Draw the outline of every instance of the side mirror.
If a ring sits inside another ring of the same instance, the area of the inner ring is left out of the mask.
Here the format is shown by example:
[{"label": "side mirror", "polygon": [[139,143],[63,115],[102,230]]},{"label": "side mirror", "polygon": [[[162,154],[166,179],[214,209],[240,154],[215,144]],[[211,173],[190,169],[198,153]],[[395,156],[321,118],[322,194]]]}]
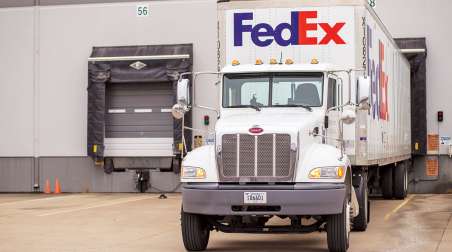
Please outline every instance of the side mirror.
[{"label": "side mirror", "polygon": [[354,107],[349,106],[345,106],[343,110],[341,116],[341,121],[346,124],[350,124],[354,123],[356,118],[356,114],[353,108]]},{"label": "side mirror", "polygon": [[187,79],[179,79],[178,83],[177,84],[177,103],[183,105],[189,105],[190,103],[189,80]]},{"label": "side mirror", "polygon": [[369,99],[370,90],[371,86],[371,82],[369,77],[360,76],[358,79],[358,100],[359,108],[365,110],[369,109],[370,108]]}]

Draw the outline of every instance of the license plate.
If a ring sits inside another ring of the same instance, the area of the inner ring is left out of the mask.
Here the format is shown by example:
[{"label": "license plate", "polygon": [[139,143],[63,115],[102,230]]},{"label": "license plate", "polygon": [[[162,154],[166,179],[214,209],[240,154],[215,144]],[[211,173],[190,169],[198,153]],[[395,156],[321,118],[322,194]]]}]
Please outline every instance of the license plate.
[{"label": "license plate", "polygon": [[266,192],[244,192],[244,204],[266,204],[267,202],[267,196]]}]

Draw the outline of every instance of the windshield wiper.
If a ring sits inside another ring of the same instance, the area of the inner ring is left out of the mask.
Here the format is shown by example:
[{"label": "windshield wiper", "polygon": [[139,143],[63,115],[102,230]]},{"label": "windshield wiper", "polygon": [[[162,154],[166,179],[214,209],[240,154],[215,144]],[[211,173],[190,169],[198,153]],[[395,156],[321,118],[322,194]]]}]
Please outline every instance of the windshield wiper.
[{"label": "windshield wiper", "polygon": [[261,108],[259,106],[255,105],[232,105],[234,106],[229,106],[229,108],[252,108],[256,110],[257,111],[261,111]]},{"label": "windshield wiper", "polygon": [[283,105],[273,105],[273,107],[300,107],[304,108],[309,111],[312,112],[312,108],[310,106],[302,104],[287,104]]}]

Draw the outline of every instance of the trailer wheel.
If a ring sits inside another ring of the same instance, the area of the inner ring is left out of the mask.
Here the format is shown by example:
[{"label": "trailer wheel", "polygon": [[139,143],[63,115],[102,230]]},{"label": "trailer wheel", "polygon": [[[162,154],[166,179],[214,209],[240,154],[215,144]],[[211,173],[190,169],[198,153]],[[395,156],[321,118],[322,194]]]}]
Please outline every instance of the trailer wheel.
[{"label": "trailer wheel", "polygon": [[407,196],[408,184],[408,171],[406,162],[401,162],[400,164],[395,167],[393,172],[394,174],[394,178],[393,176],[394,182],[394,197],[398,199],[403,199]]},{"label": "trailer wheel", "polygon": [[329,216],[327,220],[327,226],[326,224],[327,234],[327,238],[328,248],[330,252],[346,252],[349,246],[349,239],[351,227],[351,220],[350,222],[351,214],[351,205],[350,198],[347,198],[344,203],[342,213],[334,215]]},{"label": "trailer wheel", "polygon": [[183,242],[185,247],[187,251],[202,251],[206,249],[208,244],[210,233],[209,227],[203,216],[195,214],[187,213],[181,210],[181,225]]},{"label": "trailer wheel", "polygon": [[365,231],[367,228],[367,224],[369,221],[369,203],[368,196],[367,177],[367,173],[363,171],[356,175],[360,176],[360,182],[358,187],[356,191],[357,193],[357,198],[359,206],[359,215],[354,218],[353,219],[353,230],[358,231]]},{"label": "trailer wheel", "polygon": [[389,166],[380,168],[382,173],[382,185],[381,183],[383,198],[387,199],[391,199],[393,196],[393,167],[389,165]]}]

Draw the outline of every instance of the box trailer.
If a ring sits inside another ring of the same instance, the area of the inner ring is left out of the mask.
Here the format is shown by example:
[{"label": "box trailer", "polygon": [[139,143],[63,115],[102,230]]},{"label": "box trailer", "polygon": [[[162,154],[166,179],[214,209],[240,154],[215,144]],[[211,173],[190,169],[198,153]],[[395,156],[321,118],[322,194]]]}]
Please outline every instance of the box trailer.
[{"label": "box trailer", "polygon": [[[183,205],[181,213],[183,241],[187,250],[203,250],[208,245],[209,231],[269,233],[292,232],[300,233],[326,230],[329,251],[347,251],[350,229],[365,231],[369,220],[369,190],[381,191],[385,198],[405,198],[407,191],[407,170],[411,153],[410,112],[410,66],[384,26],[366,1],[356,0],[320,1],[221,1],[218,5],[218,55],[220,72],[181,74],[178,85],[178,102],[173,108],[173,115],[179,118],[193,107],[206,107],[196,101],[196,97],[209,94],[189,94],[189,75],[196,86],[197,77],[204,74],[218,75],[220,97],[214,144],[202,146],[189,152],[182,161]],[[290,219],[289,224],[280,226],[268,224],[268,220],[274,216]]]}]

